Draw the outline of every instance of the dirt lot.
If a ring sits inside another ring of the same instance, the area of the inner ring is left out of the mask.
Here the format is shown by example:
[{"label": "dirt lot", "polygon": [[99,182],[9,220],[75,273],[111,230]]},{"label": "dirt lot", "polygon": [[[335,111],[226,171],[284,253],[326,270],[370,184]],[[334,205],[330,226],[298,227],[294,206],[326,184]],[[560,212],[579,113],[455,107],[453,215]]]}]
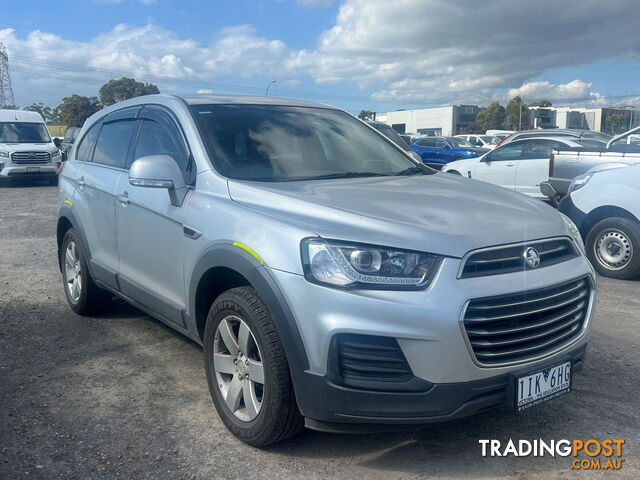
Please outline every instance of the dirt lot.
[{"label": "dirt lot", "polygon": [[[264,451],[243,445],[228,433],[214,411],[207,389],[200,347],[135,309],[123,304],[105,317],[81,318],[68,309],[57,270],[55,237],[56,188],[24,183],[0,189],[0,478],[241,478],[245,479],[332,478],[411,478],[416,477],[547,478],[580,476],[586,478],[639,478],[640,422],[640,282],[624,282],[601,279],[599,300],[586,367],[574,380],[574,393],[519,415],[501,410],[471,418],[412,432],[358,436],[342,436],[310,432]],[[574,472],[569,458],[481,458],[478,439],[502,440],[620,438],[625,440],[623,469],[619,472]]]}]

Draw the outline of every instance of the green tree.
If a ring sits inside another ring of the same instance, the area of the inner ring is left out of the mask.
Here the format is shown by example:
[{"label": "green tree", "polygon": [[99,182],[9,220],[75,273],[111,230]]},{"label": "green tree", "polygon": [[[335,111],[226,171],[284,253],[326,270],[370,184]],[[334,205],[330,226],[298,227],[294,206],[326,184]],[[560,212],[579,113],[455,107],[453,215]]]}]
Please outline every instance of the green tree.
[{"label": "green tree", "polygon": [[506,116],[504,126],[506,129],[513,130],[517,130],[524,126],[529,124],[529,111],[526,105],[524,105],[520,96],[516,96],[509,101],[505,109]]},{"label": "green tree", "polygon": [[30,105],[25,107],[24,106],[24,110],[29,111],[36,112],[40,114],[44,119],[45,123],[50,124],[53,118],[53,111],[51,107],[47,106],[42,103],[34,103]]},{"label": "green tree", "polygon": [[488,108],[477,115],[476,124],[480,131],[480,132],[484,132],[489,129],[502,129],[505,119],[505,109],[499,102],[495,101],[490,104]]},{"label": "green tree", "polygon": [[604,132],[614,135],[619,134],[625,132],[628,128],[629,118],[623,114],[617,113],[609,115],[605,118],[605,125]]},{"label": "green tree", "polygon": [[373,121],[375,118],[376,112],[371,111],[367,110],[361,110],[359,114],[357,116],[358,118],[364,121]]},{"label": "green tree", "polygon": [[52,113],[53,120],[57,123],[71,127],[72,126],[81,127],[84,123],[86,119],[101,109],[100,103],[96,97],[87,97],[74,94],[69,97],[64,97],[62,102]]},{"label": "green tree", "polygon": [[527,105],[530,107],[550,107],[553,105],[551,101],[547,100],[540,100]]},{"label": "green tree", "polygon": [[111,79],[100,88],[99,93],[100,102],[105,106],[111,105],[120,101],[144,95],[161,93],[156,85],[149,83],[139,82],[132,78],[124,77],[120,79]]}]

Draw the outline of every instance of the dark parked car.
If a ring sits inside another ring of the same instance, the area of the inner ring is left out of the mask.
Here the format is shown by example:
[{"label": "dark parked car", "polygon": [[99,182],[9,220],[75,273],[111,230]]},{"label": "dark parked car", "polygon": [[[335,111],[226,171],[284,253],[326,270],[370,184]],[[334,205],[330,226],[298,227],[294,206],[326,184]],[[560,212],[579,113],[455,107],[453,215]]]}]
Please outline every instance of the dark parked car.
[{"label": "dark parked car", "polygon": [[476,157],[488,152],[489,149],[478,148],[474,146],[466,140],[455,137],[424,137],[420,138],[416,138],[409,147],[419,155],[424,163],[434,168],[441,169],[443,165],[449,162],[462,159]]},{"label": "dark parked car", "polygon": [[66,131],[63,139],[59,147],[60,151],[62,152],[63,160],[66,160],[69,151],[73,145],[77,136],[81,129],[78,127],[69,127]]}]

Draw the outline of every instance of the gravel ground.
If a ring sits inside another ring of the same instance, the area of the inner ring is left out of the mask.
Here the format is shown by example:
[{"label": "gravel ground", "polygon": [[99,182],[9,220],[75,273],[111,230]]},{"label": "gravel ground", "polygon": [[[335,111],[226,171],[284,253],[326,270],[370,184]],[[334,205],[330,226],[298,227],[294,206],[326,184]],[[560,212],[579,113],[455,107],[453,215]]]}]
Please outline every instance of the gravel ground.
[{"label": "gravel ground", "polygon": [[[624,465],[617,478],[639,478],[638,453],[640,449],[640,376],[639,339],[640,283],[601,279],[596,318],[585,369],[574,378],[574,393],[519,415],[506,411],[496,411],[414,432],[343,436],[306,431],[296,438],[262,451],[245,445],[228,433],[215,412],[207,389],[200,347],[134,308],[123,304],[104,317],[84,318],[73,314],[66,304],[56,263],[55,221],[56,215],[56,188],[36,183],[20,183],[0,188],[0,478],[244,478],[368,478],[567,478],[579,473],[570,469],[570,458],[482,458],[478,439],[585,439],[624,438]],[[608,478],[612,472],[582,471],[581,477]]]}]

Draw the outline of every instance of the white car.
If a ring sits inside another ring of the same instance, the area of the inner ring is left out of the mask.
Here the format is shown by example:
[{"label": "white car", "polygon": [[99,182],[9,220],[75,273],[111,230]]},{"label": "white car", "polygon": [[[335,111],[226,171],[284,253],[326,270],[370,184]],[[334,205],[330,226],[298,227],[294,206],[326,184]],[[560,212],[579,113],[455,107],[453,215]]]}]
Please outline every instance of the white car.
[{"label": "white car", "polygon": [[640,276],[640,164],[627,166],[603,170],[594,169],[575,178],[569,188],[569,194],[561,200],[559,210],[570,218],[576,225],[585,240],[586,252],[594,267],[601,275],[621,279],[630,279]]},{"label": "white car", "polygon": [[460,175],[490,183],[540,199],[548,199],[540,192],[540,184],[548,180],[549,164],[549,158],[554,149],[583,148],[589,145],[585,145],[579,140],[566,137],[539,137],[514,141],[493,150],[480,157],[460,160],[446,164],[441,171]]},{"label": "white car", "polygon": [[40,114],[36,112],[15,110],[0,110],[0,178],[21,176],[36,177],[45,177],[55,184],[58,169],[62,158],[60,150],[56,147]]},{"label": "white car", "polygon": [[479,148],[494,149],[497,145],[502,139],[496,136],[490,135],[456,135],[456,137],[465,139],[475,147]]}]

